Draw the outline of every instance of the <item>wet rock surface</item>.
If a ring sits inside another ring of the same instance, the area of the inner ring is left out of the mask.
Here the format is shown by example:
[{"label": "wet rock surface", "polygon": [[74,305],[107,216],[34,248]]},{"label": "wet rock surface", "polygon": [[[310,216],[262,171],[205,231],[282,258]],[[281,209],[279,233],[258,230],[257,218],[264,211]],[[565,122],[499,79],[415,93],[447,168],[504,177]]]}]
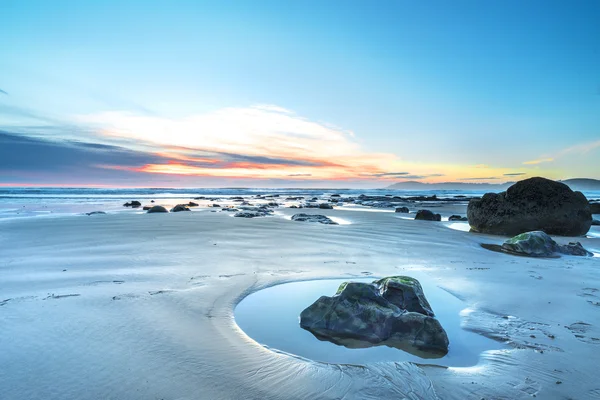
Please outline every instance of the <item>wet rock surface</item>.
[{"label": "wet rock surface", "polygon": [[301,214],[297,214],[293,215],[291,219],[294,221],[303,222],[319,223],[324,224],[334,225],[338,225],[338,223],[323,215],[315,215],[300,213]]},{"label": "wet rock surface", "polygon": [[525,232],[541,230],[549,234],[568,236],[580,236],[588,232],[592,222],[590,205],[584,195],[580,192],[574,192],[565,184],[542,178],[537,177],[521,181],[508,188],[506,192],[498,193],[487,193],[480,199],[473,199],[469,202],[467,213],[469,224],[474,231],[485,233],[505,235],[515,235]]},{"label": "wet rock surface", "polygon": [[561,245],[556,242],[548,235],[542,231],[534,231],[521,234],[507,240],[501,246],[502,251],[509,253],[532,257],[552,257],[561,254],[579,256],[593,256],[593,254],[585,249],[579,242],[570,242],[565,245]]},{"label": "wet rock surface", "polygon": [[321,340],[326,340],[345,347],[356,348],[384,345],[401,349],[411,353],[426,352],[432,357],[441,357],[448,352],[449,341],[446,333],[434,315],[424,295],[420,284],[416,279],[403,276],[397,276],[380,279],[371,283],[344,282],[333,297],[323,296],[300,314],[300,325]]}]

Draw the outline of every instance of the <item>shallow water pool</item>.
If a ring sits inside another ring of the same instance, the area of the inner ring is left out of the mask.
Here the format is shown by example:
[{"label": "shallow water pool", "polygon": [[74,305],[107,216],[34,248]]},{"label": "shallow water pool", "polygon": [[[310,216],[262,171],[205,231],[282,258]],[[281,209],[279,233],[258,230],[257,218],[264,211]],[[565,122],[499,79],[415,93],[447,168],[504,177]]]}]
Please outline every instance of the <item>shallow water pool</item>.
[{"label": "shallow water pool", "polygon": [[420,279],[425,295],[449,337],[450,345],[448,354],[441,358],[423,358],[398,349],[385,346],[375,346],[367,348],[351,349],[318,339],[311,333],[301,328],[299,324],[299,314],[322,295],[332,296],[341,283],[350,281],[359,282],[372,282],[375,278],[359,279],[335,279],[295,282],[278,285],[250,294],[239,303],[235,310],[235,319],[239,327],[249,336],[257,342],[272,349],[301,356],[312,360],[333,363],[362,364],[372,362],[407,361],[445,366],[472,366],[478,363],[480,353],[484,351],[504,348],[503,344],[461,328],[459,312],[467,307],[462,301],[431,283]]}]

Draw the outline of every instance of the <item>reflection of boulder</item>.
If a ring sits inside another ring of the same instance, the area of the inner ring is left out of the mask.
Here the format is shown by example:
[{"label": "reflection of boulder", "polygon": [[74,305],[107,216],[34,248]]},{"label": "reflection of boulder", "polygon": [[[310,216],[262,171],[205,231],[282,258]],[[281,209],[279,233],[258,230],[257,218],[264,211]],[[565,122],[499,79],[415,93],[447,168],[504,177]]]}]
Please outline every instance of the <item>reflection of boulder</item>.
[{"label": "reflection of boulder", "polygon": [[385,345],[402,349],[412,353],[427,352],[430,356],[444,356],[448,351],[448,337],[438,320],[433,317],[433,312],[423,293],[420,283],[414,278],[399,276],[386,278],[370,283],[346,282],[341,285],[335,295],[331,297],[323,296],[301,313],[300,318],[301,327],[311,332],[318,338],[349,347],[367,347],[375,345]]},{"label": "reflection of boulder", "polygon": [[507,240],[501,246],[502,250],[509,253],[533,257],[550,257],[556,255],[556,253],[579,256],[592,256],[593,254],[584,249],[579,242],[571,242],[566,245],[558,245],[552,238],[542,231],[535,231],[523,233]]},{"label": "reflection of boulder", "polygon": [[314,222],[318,223],[327,224],[337,225],[338,223],[335,222],[329,218],[325,216],[321,215],[315,215],[300,213],[301,214],[297,214],[293,215],[291,219],[294,221],[303,222]]},{"label": "reflection of boulder", "polygon": [[415,220],[437,221],[441,221],[441,216],[440,214],[436,214],[432,212],[429,210],[419,210],[415,216]]},{"label": "reflection of boulder", "polygon": [[550,234],[568,236],[578,236],[586,234],[591,225],[591,217],[590,206],[584,195],[580,192],[574,192],[565,184],[538,177],[520,181],[508,188],[506,192],[498,193],[487,193],[480,199],[474,199],[470,200],[467,211],[469,224],[474,231],[485,233],[505,235],[517,235],[521,233],[540,230]]},{"label": "reflection of boulder", "polygon": [[147,213],[167,213],[168,211],[165,207],[158,205],[157,206],[153,206],[153,207],[149,209]]}]

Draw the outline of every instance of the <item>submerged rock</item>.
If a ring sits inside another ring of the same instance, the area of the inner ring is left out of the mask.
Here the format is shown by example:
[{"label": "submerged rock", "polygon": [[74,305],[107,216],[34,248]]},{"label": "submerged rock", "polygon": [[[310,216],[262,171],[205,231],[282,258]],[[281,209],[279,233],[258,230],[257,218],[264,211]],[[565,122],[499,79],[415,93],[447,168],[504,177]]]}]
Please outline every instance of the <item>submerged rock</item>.
[{"label": "submerged rock", "polygon": [[441,221],[441,216],[440,214],[436,214],[432,212],[429,210],[419,210],[415,216],[415,220],[439,221]]},{"label": "submerged rock", "polygon": [[337,225],[338,223],[323,215],[315,215],[300,213],[301,214],[297,214],[293,215],[291,219],[294,221],[303,222],[313,222],[325,224]]},{"label": "submerged rock", "polygon": [[448,220],[451,221],[468,221],[468,218],[464,217],[462,217],[459,215],[451,215]]},{"label": "submerged rock", "polygon": [[498,193],[487,193],[480,199],[474,199],[470,200],[467,211],[468,220],[471,227],[476,232],[506,235],[516,235],[520,233],[540,230],[550,234],[569,236],[579,236],[587,233],[591,225],[591,214],[590,205],[584,195],[580,192],[574,192],[565,184],[542,178],[537,177],[520,181],[508,188],[506,192]]},{"label": "submerged rock", "polygon": [[177,212],[188,211],[192,211],[186,206],[188,205],[182,204],[178,204],[169,211],[173,212]]},{"label": "submerged rock", "polygon": [[448,351],[449,340],[445,331],[434,315],[418,281],[410,277],[399,276],[385,278],[370,283],[344,282],[333,297],[323,296],[301,313],[300,318],[301,327],[311,332],[318,338],[349,347],[366,347],[374,345],[385,345],[402,349],[410,352],[423,351],[439,356],[445,355]]},{"label": "submerged rock", "polygon": [[85,214],[89,216],[94,215],[102,215],[106,214],[106,212],[100,211],[92,211],[94,212],[89,212]]},{"label": "submerged rock", "polygon": [[408,207],[399,207],[395,209],[395,212],[398,213],[409,213],[409,211]]},{"label": "submerged rock", "polygon": [[503,251],[514,254],[535,257],[551,257],[556,255],[556,253],[579,256],[592,256],[593,254],[584,249],[579,242],[571,242],[566,245],[560,245],[556,242],[548,235],[542,231],[534,231],[520,234],[505,241],[501,247]]},{"label": "submerged rock", "polygon": [[154,206],[147,211],[147,213],[168,213],[168,211],[165,207],[158,205],[156,206]]}]

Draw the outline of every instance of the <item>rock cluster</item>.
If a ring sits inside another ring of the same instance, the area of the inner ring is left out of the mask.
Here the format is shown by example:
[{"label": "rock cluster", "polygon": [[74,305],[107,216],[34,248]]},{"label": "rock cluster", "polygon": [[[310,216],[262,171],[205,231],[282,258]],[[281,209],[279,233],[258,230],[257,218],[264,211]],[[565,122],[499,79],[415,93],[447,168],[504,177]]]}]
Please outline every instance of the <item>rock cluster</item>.
[{"label": "rock cluster", "polygon": [[588,251],[578,242],[570,242],[565,245],[561,245],[556,242],[543,231],[534,231],[520,234],[507,240],[502,244],[501,249],[506,252],[519,255],[534,257],[551,257],[557,254],[562,254],[578,256],[594,256]]},{"label": "rock cluster", "polygon": [[338,223],[323,215],[315,215],[300,213],[301,214],[297,214],[293,215],[291,219],[294,221],[303,222],[312,222],[333,225],[337,225]]}]

